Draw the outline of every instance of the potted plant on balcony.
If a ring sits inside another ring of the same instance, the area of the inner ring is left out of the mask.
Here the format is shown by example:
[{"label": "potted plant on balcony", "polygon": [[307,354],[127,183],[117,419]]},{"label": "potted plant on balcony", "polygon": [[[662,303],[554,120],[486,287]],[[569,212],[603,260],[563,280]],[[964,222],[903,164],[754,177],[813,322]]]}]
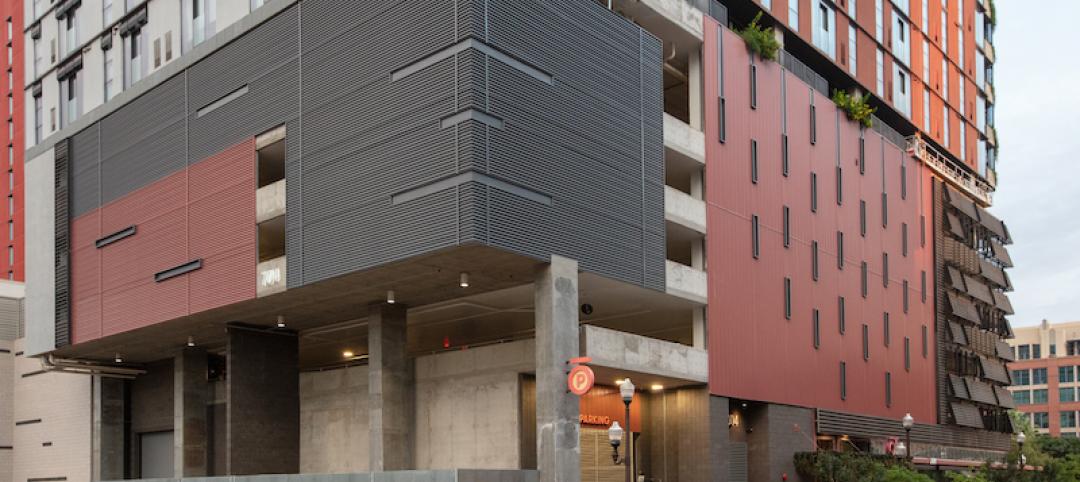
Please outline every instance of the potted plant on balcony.
[{"label": "potted plant on balcony", "polygon": [[832,98],[837,107],[844,111],[849,119],[860,123],[863,127],[868,128],[872,127],[872,115],[876,112],[876,108],[869,106],[866,95],[853,96],[842,90],[834,90]]},{"label": "potted plant on balcony", "polygon": [[765,59],[776,60],[780,46],[779,42],[776,38],[773,27],[762,28],[759,22],[762,16],[762,12],[758,12],[750,24],[736,32],[743,38],[747,45],[749,50],[754,53]]}]

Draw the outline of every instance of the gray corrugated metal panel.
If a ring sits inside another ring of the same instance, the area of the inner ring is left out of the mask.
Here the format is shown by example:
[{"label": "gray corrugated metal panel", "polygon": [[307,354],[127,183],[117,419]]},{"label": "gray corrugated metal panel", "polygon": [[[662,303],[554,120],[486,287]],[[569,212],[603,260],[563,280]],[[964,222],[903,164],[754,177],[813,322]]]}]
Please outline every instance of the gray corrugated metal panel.
[{"label": "gray corrugated metal panel", "polygon": [[[979,448],[994,450],[1008,450],[1011,443],[1010,434],[985,430],[972,430],[946,425],[925,424],[919,423],[912,428],[911,438],[915,442],[958,447]],[[899,419],[889,419],[823,410],[817,410],[818,434],[845,435],[875,438],[890,435],[903,436],[904,430]]]},{"label": "gray corrugated metal panel", "polygon": [[999,309],[1003,311],[1007,314],[1014,314],[1014,310],[1012,305],[1007,295],[1002,292],[998,291],[994,291],[993,294],[995,301],[995,306]]},{"label": "gray corrugated metal panel", "polygon": [[980,429],[984,428],[983,420],[978,408],[973,405],[956,402],[950,404],[956,425]]},{"label": "gray corrugated metal panel", "polygon": [[666,289],[666,238],[664,233],[657,233],[646,231],[644,237],[644,251],[643,255],[644,259],[644,287],[662,291]]},{"label": "gray corrugated metal panel", "polygon": [[303,206],[302,201],[303,187],[301,154],[302,142],[300,120],[294,120],[286,123],[286,159],[285,163],[286,187],[286,204],[289,208],[286,213],[286,254],[288,258],[286,284],[288,288],[295,288],[303,285],[303,270],[302,255],[303,251],[302,220]]},{"label": "gray corrugated metal panel", "polygon": [[950,387],[951,387],[953,396],[957,398],[966,400],[971,398],[966,385],[964,379],[954,374],[949,374],[948,377]]},{"label": "gray corrugated metal panel", "polygon": [[[248,87],[248,93],[203,116],[195,114],[198,104],[189,103],[189,165],[218,153],[227,148],[296,118],[299,113],[299,61],[292,60],[256,77],[254,73],[244,81]],[[189,89],[193,92],[203,89],[206,85],[192,80]]]},{"label": "gray corrugated metal panel", "polygon": [[471,37],[484,38],[486,35],[486,28],[485,3],[472,0],[454,0],[457,4],[455,7],[457,14],[456,24],[458,29],[457,34],[458,39],[473,36]]},{"label": "gray corrugated metal panel", "polygon": [[69,208],[72,202],[69,195],[70,175],[69,155],[70,151],[70,140],[66,139],[55,144],[54,151],[55,226],[55,257],[54,261],[55,277],[55,308],[54,335],[55,347],[59,348],[70,344],[70,215]]},{"label": "gray corrugated metal panel", "polygon": [[184,126],[184,75],[169,80],[101,121],[101,196],[103,205],[150,183],[186,167],[186,134]]},{"label": "gray corrugated metal panel", "polygon": [[729,462],[728,469],[728,480],[731,482],[747,482],[749,477],[748,466],[748,451],[746,442],[731,441],[729,444],[728,458]]},{"label": "gray corrugated metal panel", "polygon": [[457,187],[459,216],[458,225],[458,243],[465,243],[474,242],[487,243],[487,218],[486,209],[488,205],[488,193],[491,188],[483,184],[475,182],[467,182]]},{"label": "gray corrugated metal panel", "polygon": [[970,378],[965,378],[968,391],[971,396],[971,400],[978,402],[994,405],[997,405],[997,400],[993,390],[993,386],[984,382]]},{"label": "gray corrugated metal panel", "polygon": [[995,386],[994,389],[997,399],[997,404],[1005,408],[1012,409],[1016,408],[1015,401],[1010,391],[1006,388],[1002,386]]},{"label": "gray corrugated metal panel", "polygon": [[[377,199],[359,208],[317,221],[308,219],[304,223],[304,251],[303,255],[305,283],[311,283],[408,257],[455,245],[457,241],[457,189],[448,189],[441,192],[392,206],[387,199]],[[309,179],[308,188],[318,183]]]},{"label": "gray corrugated metal panel", "polygon": [[1014,265],[1010,255],[1002,243],[996,240],[991,240],[991,246],[994,257],[1003,265],[1007,267],[1013,267]]},{"label": "gray corrugated metal panel", "polygon": [[192,112],[218,99],[255,79],[269,75],[283,64],[295,59],[299,52],[299,37],[297,13],[295,8],[283,12],[190,67],[187,71],[189,86],[189,108]]},{"label": "gray corrugated metal panel", "polygon": [[1006,384],[1010,384],[1011,382],[1008,372],[1004,364],[998,360],[980,356],[979,358],[984,378]]},{"label": "gray corrugated metal panel", "polygon": [[71,170],[72,174],[70,195],[71,199],[71,217],[75,218],[100,206],[100,172],[98,132],[99,124],[95,124],[71,138]]},{"label": "gray corrugated metal panel", "polygon": [[487,94],[486,55],[476,49],[470,49],[457,54],[457,102],[456,111],[472,108],[483,110],[488,110]]},{"label": "gray corrugated metal panel", "polygon": [[22,315],[22,303],[20,299],[10,298],[0,298],[0,340],[14,340],[18,337],[19,327]]},{"label": "gray corrugated metal panel", "polygon": [[457,172],[472,171],[486,172],[488,167],[487,156],[487,149],[489,134],[489,127],[476,120],[468,120],[454,127],[457,138]]}]

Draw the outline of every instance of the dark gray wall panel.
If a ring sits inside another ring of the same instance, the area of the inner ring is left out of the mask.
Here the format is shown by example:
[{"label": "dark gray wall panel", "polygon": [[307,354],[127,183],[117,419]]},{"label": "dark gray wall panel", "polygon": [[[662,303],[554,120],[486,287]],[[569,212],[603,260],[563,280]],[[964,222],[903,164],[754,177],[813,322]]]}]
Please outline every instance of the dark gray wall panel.
[{"label": "dark gray wall panel", "polygon": [[303,183],[301,168],[302,131],[299,119],[286,123],[287,138],[286,143],[286,203],[288,207],[286,215],[286,242],[287,270],[286,283],[288,288],[303,286],[303,232],[302,228],[303,216],[302,189]]},{"label": "dark gray wall panel", "polygon": [[100,126],[96,124],[71,137],[71,188],[70,192],[71,204],[71,215],[73,219],[83,214],[99,207],[100,197],[100,172],[98,132]]},{"label": "dark gray wall panel", "polygon": [[101,191],[102,203],[107,203],[174,172],[186,167],[186,135],[184,123],[184,75],[179,75],[164,82],[153,90],[114,112],[101,121]]}]

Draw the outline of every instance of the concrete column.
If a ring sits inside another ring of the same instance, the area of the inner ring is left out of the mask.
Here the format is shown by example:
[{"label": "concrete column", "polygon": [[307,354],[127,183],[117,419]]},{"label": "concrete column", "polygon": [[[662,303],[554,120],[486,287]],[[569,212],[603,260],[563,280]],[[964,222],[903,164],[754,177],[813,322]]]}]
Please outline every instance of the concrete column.
[{"label": "concrete column", "polygon": [[414,370],[406,351],[406,307],[399,304],[376,303],[370,306],[368,320],[369,406],[370,466],[372,471],[408,470],[412,468],[412,442]]},{"label": "concrete column", "polygon": [[125,380],[94,376],[92,383],[93,398],[92,423],[92,480],[99,481],[120,480],[125,478]]},{"label": "concrete column", "polygon": [[578,265],[576,261],[553,255],[550,263],[539,270],[535,280],[536,385],[537,463],[541,482],[569,482],[580,480],[579,412],[579,398],[567,391],[566,380],[569,359],[580,356],[579,339]]},{"label": "concrete column", "polygon": [[299,472],[299,396],[298,339],[296,333],[233,325],[228,327],[226,401],[226,475],[287,474]]},{"label": "concrete column", "polygon": [[707,350],[708,335],[707,328],[706,307],[693,308],[692,319],[692,337],[693,347],[698,349]]},{"label": "concrete column", "polygon": [[174,360],[174,449],[175,477],[199,477],[208,475],[208,432],[207,405],[210,397],[207,379],[207,353],[203,348],[187,347]]},{"label": "concrete column", "polygon": [[702,53],[700,48],[696,48],[688,53],[688,81],[689,125],[693,128],[699,130],[704,130],[704,108],[703,99],[704,95],[703,88],[704,80],[703,76]]}]

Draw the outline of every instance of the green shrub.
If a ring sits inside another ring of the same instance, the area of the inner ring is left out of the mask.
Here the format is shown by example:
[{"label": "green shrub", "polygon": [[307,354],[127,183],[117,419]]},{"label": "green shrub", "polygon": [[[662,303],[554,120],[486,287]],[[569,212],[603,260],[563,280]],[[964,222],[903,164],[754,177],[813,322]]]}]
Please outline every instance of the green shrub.
[{"label": "green shrub", "polygon": [[780,48],[780,44],[775,37],[773,27],[764,29],[758,24],[763,14],[759,11],[751,23],[741,30],[737,32],[744,40],[747,44],[749,49],[764,59],[776,60]]},{"label": "green shrub", "polygon": [[795,455],[795,464],[797,472],[809,481],[816,482],[932,482],[932,479],[918,473],[906,461],[892,456],[828,451],[801,453]]},{"label": "green shrub", "polygon": [[876,108],[870,107],[867,101],[867,96],[862,96],[854,97],[841,90],[835,90],[832,99],[835,104],[846,113],[849,119],[861,123],[864,127],[868,128],[872,127],[872,115],[876,112]]}]

